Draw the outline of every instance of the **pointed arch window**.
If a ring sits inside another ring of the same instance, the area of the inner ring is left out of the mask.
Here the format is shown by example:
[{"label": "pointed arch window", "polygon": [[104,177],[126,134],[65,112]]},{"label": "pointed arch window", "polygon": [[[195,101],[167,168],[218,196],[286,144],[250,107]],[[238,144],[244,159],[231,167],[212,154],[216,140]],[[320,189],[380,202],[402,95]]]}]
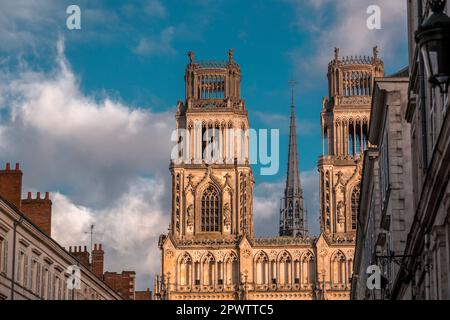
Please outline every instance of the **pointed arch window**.
[{"label": "pointed arch window", "polygon": [[192,264],[192,260],[189,254],[185,252],[185,254],[181,256],[179,263],[179,282],[181,286],[190,285],[191,283]]},{"label": "pointed arch window", "polygon": [[302,277],[301,275],[303,285],[308,285],[313,283],[315,279],[315,266],[314,255],[310,252],[309,251],[303,255],[301,259],[301,265]]},{"label": "pointed arch window", "polygon": [[357,226],[357,215],[359,207],[360,190],[358,186],[353,189],[351,199],[351,226],[352,230],[356,230]]},{"label": "pointed arch window", "polygon": [[269,280],[269,261],[268,257],[265,253],[261,251],[255,258],[255,265],[256,271],[255,269],[256,274],[255,278],[258,285],[261,285],[268,284]]},{"label": "pointed arch window", "polygon": [[291,265],[292,260],[291,257],[288,252],[284,251],[279,257],[278,261],[279,279],[279,283],[282,284],[287,284],[291,283],[291,273],[292,263]]},{"label": "pointed arch window", "polygon": [[346,284],[346,279],[347,281],[346,274],[346,258],[344,254],[340,251],[337,251],[333,256],[331,260],[331,267],[332,283],[335,285],[342,285]]},{"label": "pointed arch window", "polygon": [[221,232],[221,207],[219,193],[214,187],[210,186],[203,192],[201,199],[201,232]]}]

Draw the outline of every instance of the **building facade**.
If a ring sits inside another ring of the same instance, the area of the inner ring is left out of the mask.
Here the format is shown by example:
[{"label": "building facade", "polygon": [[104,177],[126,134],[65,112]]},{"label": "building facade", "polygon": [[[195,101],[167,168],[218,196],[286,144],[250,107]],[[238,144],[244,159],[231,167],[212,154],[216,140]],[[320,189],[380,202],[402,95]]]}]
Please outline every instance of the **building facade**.
[{"label": "building facade", "polygon": [[[308,237],[299,176],[294,107],[292,102],[288,174],[281,213],[280,237],[266,238],[255,237],[253,231],[253,174],[248,159],[249,142],[248,135],[249,124],[245,102],[241,97],[240,85],[241,73],[231,50],[227,62],[196,62],[191,51],[185,75],[186,97],[185,102],[179,102],[176,117],[178,148],[173,154],[170,169],[172,176],[172,217],[168,235],[160,236],[161,272],[155,280],[155,298],[160,299],[186,300],[215,299],[350,299],[350,281],[353,265],[355,231],[352,224],[352,194],[359,183],[362,150],[365,146],[370,107],[370,98],[374,77],[383,74],[383,65],[375,49],[373,58],[339,59],[338,52],[329,69],[330,99],[323,102],[322,123],[329,152],[320,161],[322,199],[329,199],[329,206],[322,213],[322,233],[316,238]],[[353,146],[352,156],[347,151]],[[348,142],[351,135],[353,143]]]},{"label": "building facade", "polygon": [[[372,110],[379,120],[371,129],[370,142],[377,145],[372,158],[373,169],[368,165],[364,172],[363,183],[365,190],[378,189],[377,193],[364,195],[361,199],[361,206],[356,257],[355,279],[352,288],[352,298],[359,299],[430,300],[435,299],[450,299],[450,162],[450,120],[448,115],[449,95],[440,92],[439,88],[434,88],[428,81],[423,59],[415,42],[415,32],[431,13],[430,1],[418,0],[408,0],[408,22],[409,66],[407,74],[395,79],[380,79]],[[366,266],[374,263],[381,269],[384,280],[379,290],[369,290],[365,288]],[[444,1],[435,1],[434,4],[446,6],[446,12],[450,13],[450,5]],[[375,199],[373,204],[369,196]]]},{"label": "building facade", "polygon": [[[352,288],[352,299],[378,299],[390,297],[395,282],[398,275],[400,258],[403,254],[409,229],[412,222],[412,181],[411,162],[410,125],[403,116],[405,112],[408,100],[408,70],[404,69],[392,76],[376,79],[372,103],[369,135],[370,149],[366,151],[361,191],[360,208],[358,216],[357,249],[355,253],[355,267]],[[382,289],[368,289],[367,284],[367,268],[373,265],[379,266],[385,280]]]},{"label": "building facade", "polygon": [[[22,199],[22,173],[18,164],[13,169],[8,163],[5,169],[0,170],[0,299],[31,300],[122,300],[121,296],[104,282],[89,268],[84,265],[73,255],[67,251],[51,238],[51,208],[52,204],[47,192],[43,198],[38,192],[35,198],[29,193],[27,199]],[[71,290],[72,279],[70,271],[74,267],[79,268],[79,286],[75,283],[75,290]]]},{"label": "building facade", "polygon": [[[441,93],[438,88],[433,88],[428,81],[423,61],[414,40],[414,34],[418,27],[431,13],[430,2],[410,0],[408,4],[408,20],[410,75],[408,104],[404,115],[411,127],[409,134],[411,138],[412,176],[413,197],[409,200],[413,203],[412,218],[413,222],[409,230],[398,280],[394,285],[392,292],[392,299],[450,299],[450,168],[449,164],[450,154],[450,142],[449,95]],[[450,5],[447,1],[445,12],[450,15]]]}]

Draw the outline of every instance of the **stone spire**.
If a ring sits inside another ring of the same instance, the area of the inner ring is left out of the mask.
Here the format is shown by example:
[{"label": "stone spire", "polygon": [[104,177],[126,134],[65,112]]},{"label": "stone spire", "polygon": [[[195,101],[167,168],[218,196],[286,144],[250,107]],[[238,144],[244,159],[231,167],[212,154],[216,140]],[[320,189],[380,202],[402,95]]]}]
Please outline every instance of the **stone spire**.
[{"label": "stone spire", "polygon": [[292,87],[291,108],[290,125],[289,148],[288,159],[287,176],[284,197],[281,202],[280,221],[280,236],[307,236],[307,229],[305,217],[302,191],[300,179],[297,143],[296,124],[294,100],[294,88],[295,82],[291,81],[290,83]]}]

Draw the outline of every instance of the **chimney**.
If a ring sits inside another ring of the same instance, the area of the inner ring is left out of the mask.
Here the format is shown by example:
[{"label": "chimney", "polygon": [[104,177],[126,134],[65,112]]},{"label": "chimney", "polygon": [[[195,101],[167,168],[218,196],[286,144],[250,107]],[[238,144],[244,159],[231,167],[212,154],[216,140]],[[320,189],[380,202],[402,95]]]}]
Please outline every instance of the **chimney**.
[{"label": "chimney", "polygon": [[40,192],[37,192],[37,196],[34,200],[30,191],[28,195],[27,199],[23,199],[21,203],[21,211],[38,227],[45,233],[49,236],[51,236],[51,224],[52,204],[48,192],[46,192],[44,198],[41,198]]},{"label": "chimney", "polygon": [[104,263],[104,252],[102,248],[102,244],[96,244],[95,243],[94,248],[92,251],[92,261],[91,268],[93,272],[97,277],[102,279],[103,277]]},{"label": "chimney", "polygon": [[90,254],[89,253],[86,246],[84,246],[84,251],[83,249],[82,251],[80,246],[78,246],[78,250],[76,245],[72,251],[72,247],[69,247],[69,252],[79,260],[81,264],[82,264],[88,268],[90,267],[89,258]]},{"label": "chimney", "polygon": [[11,170],[10,163],[6,163],[6,168],[0,171],[0,195],[13,205],[20,210],[21,203],[20,198],[21,200],[22,186],[22,170],[21,172],[18,162],[16,165],[14,170]]}]

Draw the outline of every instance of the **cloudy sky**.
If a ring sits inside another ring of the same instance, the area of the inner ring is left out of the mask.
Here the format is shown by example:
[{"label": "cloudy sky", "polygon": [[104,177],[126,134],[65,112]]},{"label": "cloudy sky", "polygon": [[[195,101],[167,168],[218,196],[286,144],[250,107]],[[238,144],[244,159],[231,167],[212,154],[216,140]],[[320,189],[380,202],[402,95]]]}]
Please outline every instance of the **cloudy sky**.
[{"label": "cloudy sky", "polygon": [[[289,79],[297,79],[296,96],[300,166],[311,231],[317,234],[319,209],[316,161],[321,152],[320,121],[321,99],[327,94],[326,67],[335,47],[340,47],[343,55],[371,55],[373,46],[378,45],[388,74],[406,66],[406,1],[400,0],[218,0],[155,0],[129,1],[2,0],[0,18],[0,162],[20,162],[24,172],[24,191],[51,191],[53,203],[53,235],[64,246],[89,244],[88,225],[95,224],[95,241],[104,243],[106,251],[106,268],[111,271],[134,270],[138,271],[138,288],[151,287],[152,277],[159,267],[158,236],[168,230],[170,186],[168,167],[171,147],[170,134],[174,127],[175,102],[185,97],[183,79],[187,51],[193,50],[199,60],[225,60],[228,48],[233,48],[243,73],[242,94],[247,104],[251,125],[255,128],[277,128],[281,130],[280,171],[276,176],[261,176],[255,166],[255,229],[258,235],[275,235],[278,227],[279,199],[282,194],[286,168],[287,140],[289,109]],[[67,30],[66,25],[66,7],[75,3],[81,7],[81,30]],[[376,4],[381,8],[381,30],[369,30],[366,26],[368,6]]]}]

